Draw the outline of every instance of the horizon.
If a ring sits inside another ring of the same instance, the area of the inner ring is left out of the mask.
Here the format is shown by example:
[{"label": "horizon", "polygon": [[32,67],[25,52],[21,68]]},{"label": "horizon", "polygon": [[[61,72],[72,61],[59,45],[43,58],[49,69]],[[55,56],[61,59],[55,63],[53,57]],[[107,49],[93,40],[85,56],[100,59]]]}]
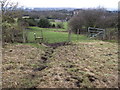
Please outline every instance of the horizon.
[{"label": "horizon", "polygon": [[36,2],[33,0],[10,0],[13,2],[18,2],[20,6],[23,6],[25,8],[77,8],[81,9],[92,8],[97,8],[99,7],[104,8],[108,10],[118,10],[118,4],[119,0],[103,0],[105,1],[95,0],[90,1],[84,0],[75,0],[77,1],[73,0],[36,0]]},{"label": "horizon", "polygon": [[[37,9],[35,8],[42,9],[40,8],[45,9],[95,9],[99,7],[91,8],[80,8],[68,7],[24,7],[24,9]],[[118,9],[110,8],[104,8],[107,10],[114,11],[118,11]],[[100,7],[103,8],[105,7]]]}]

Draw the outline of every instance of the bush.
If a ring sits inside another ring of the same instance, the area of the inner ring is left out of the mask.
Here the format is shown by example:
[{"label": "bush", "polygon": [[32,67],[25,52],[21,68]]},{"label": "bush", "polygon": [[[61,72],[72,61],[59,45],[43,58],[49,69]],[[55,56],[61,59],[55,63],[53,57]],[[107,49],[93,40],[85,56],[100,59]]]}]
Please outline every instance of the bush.
[{"label": "bush", "polygon": [[32,18],[28,19],[26,19],[26,21],[29,25],[30,26],[37,26],[37,22]]},{"label": "bush", "polygon": [[77,33],[77,30],[82,28],[82,27],[84,24],[84,20],[82,20],[83,18],[78,17],[80,16],[76,16],[74,17],[70,20],[68,24],[70,29],[73,31],[71,32]]},{"label": "bush", "polygon": [[51,25],[48,19],[44,18],[40,19],[40,21],[38,22],[38,26],[42,28],[49,28]]},{"label": "bush", "polygon": [[57,28],[64,28],[64,27],[63,23],[58,23],[57,26]]},{"label": "bush", "polygon": [[23,21],[24,22],[28,23],[30,27],[31,26],[37,26],[37,21],[34,20],[34,18],[30,18],[22,19],[24,18],[19,18],[18,21],[19,22]]},{"label": "bush", "polygon": [[17,42],[18,40],[16,39],[19,39],[20,41],[20,38],[22,43],[22,32],[24,32],[20,29],[21,27],[17,24],[3,23],[3,28],[2,26],[3,30],[3,33],[2,31],[3,35],[3,41],[8,43],[9,42]]},{"label": "bush", "polygon": [[115,13],[106,12],[108,11],[103,8],[99,8],[97,9],[88,9],[80,11],[78,14],[71,18],[71,20],[69,22],[69,27],[74,33],[78,33],[77,32],[78,29],[83,30],[83,28],[84,26],[86,30],[84,31],[85,33],[88,28],[89,27],[104,28],[104,29],[109,28],[115,28],[117,24],[117,14]]},{"label": "bush", "polygon": [[55,28],[56,27],[55,24],[52,24],[52,28]]}]

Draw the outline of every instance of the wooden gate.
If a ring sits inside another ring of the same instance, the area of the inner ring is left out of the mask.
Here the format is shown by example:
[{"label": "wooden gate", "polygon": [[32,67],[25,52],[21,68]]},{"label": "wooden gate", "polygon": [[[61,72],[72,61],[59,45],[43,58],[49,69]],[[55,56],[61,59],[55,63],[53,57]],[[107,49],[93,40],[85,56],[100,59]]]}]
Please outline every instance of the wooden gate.
[{"label": "wooden gate", "polygon": [[105,37],[105,29],[96,28],[92,27],[89,27],[88,30],[88,36],[91,38],[95,38],[104,39]]}]

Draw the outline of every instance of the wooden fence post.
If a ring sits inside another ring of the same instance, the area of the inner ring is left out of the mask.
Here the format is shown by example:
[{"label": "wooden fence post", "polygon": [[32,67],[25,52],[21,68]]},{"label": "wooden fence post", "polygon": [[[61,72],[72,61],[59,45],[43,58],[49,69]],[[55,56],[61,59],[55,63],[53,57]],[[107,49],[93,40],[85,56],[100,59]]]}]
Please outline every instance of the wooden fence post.
[{"label": "wooden fence post", "polygon": [[106,29],[104,29],[103,38],[104,41],[106,37]]},{"label": "wooden fence post", "polygon": [[77,41],[79,38],[79,29],[77,29]]},{"label": "wooden fence post", "polygon": [[25,29],[23,27],[23,43],[27,42],[26,41],[25,34]]},{"label": "wooden fence post", "polygon": [[70,28],[68,35],[68,42],[71,42],[71,30]]},{"label": "wooden fence post", "polygon": [[41,34],[42,42],[43,44],[43,31],[41,29]]}]

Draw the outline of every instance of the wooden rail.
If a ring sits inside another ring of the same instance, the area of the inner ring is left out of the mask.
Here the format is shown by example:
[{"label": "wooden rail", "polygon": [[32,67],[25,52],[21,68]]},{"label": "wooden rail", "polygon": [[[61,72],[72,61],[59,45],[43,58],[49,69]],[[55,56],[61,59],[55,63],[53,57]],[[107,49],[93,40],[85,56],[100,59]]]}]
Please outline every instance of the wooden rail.
[{"label": "wooden rail", "polygon": [[88,27],[89,38],[90,37],[99,37],[104,39],[105,37],[105,29],[97,28],[92,27]]}]

